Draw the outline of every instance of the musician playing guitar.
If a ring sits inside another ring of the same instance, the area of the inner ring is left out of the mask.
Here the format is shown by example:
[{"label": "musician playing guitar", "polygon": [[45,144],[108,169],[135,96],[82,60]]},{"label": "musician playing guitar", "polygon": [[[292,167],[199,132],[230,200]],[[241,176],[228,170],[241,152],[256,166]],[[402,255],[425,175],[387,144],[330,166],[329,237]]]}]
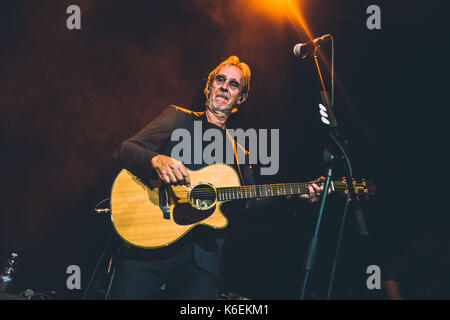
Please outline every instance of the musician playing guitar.
[{"label": "musician playing guitar", "polygon": [[[219,129],[225,139],[229,139],[226,126],[227,119],[245,102],[248,94],[251,74],[248,65],[239,61],[239,57],[231,56],[216,67],[210,74],[204,91],[206,98],[206,108],[204,112],[193,112],[172,105],[134,136],[120,144],[115,151],[113,156],[115,163],[145,182],[158,178],[165,185],[171,187],[182,186],[188,191],[191,186],[191,170],[200,170],[205,164],[184,164],[170,156],[175,143],[170,136],[175,129],[182,128],[193,133],[195,121],[201,121],[203,130],[214,128]],[[161,252],[156,249],[146,249],[146,245],[137,245],[126,250],[119,260],[111,290],[110,299],[159,299],[162,285],[167,284],[167,291],[171,292],[170,299],[213,299],[218,285],[223,239],[210,233],[195,229],[182,237],[182,241],[171,250]],[[254,185],[252,169],[248,164],[235,162],[233,166],[239,174],[241,185]],[[308,192],[299,196],[310,202],[318,201],[317,193],[323,190],[323,186],[318,185],[326,179],[322,176],[306,186]],[[176,211],[165,211],[164,203],[161,207],[161,220],[176,219]],[[153,234],[164,234],[164,230],[157,229]],[[146,191],[151,199],[153,188]],[[179,218],[178,225],[184,225],[183,219]],[[121,217],[113,215],[114,223]],[[191,141],[193,155],[195,141]],[[161,203],[161,191],[159,191],[159,203]],[[252,201],[265,201],[257,199]],[[116,210],[112,207],[113,214]]]}]

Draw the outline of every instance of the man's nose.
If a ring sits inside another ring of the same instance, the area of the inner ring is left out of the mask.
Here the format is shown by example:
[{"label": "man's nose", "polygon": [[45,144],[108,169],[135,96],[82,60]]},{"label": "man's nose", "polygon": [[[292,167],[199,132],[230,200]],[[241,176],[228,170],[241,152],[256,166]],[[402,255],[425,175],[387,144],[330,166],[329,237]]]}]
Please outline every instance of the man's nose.
[{"label": "man's nose", "polygon": [[228,92],[228,83],[224,83],[220,86],[220,90],[224,92]]}]

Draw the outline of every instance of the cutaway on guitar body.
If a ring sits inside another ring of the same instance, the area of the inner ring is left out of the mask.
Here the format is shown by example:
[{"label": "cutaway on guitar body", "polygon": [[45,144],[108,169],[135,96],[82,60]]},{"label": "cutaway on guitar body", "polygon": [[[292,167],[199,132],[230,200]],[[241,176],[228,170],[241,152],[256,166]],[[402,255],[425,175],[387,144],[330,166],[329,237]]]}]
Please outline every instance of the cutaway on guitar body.
[{"label": "cutaway on guitar body", "polygon": [[225,228],[229,222],[220,210],[220,206],[223,201],[218,200],[216,188],[235,186],[240,186],[239,178],[236,172],[231,166],[224,164],[213,164],[198,170],[188,170],[191,182],[191,187],[181,186],[170,186],[164,185],[159,181],[152,181],[150,186],[146,185],[135,176],[127,170],[122,170],[115,179],[111,193],[111,202],[112,222],[117,232],[125,241],[134,246],[145,248],[158,248],[166,246],[178,240],[194,227],[200,224],[213,228]]}]

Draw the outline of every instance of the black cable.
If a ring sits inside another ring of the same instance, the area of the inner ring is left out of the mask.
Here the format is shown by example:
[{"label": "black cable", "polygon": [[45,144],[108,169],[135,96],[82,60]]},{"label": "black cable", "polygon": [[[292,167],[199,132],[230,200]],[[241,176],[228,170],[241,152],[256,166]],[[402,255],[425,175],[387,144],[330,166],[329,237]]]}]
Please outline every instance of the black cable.
[{"label": "black cable", "polygon": [[109,198],[106,198],[102,200],[94,206],[94,210],[97,209],[100,204],[104,203],[104,202],[109,200]]}]

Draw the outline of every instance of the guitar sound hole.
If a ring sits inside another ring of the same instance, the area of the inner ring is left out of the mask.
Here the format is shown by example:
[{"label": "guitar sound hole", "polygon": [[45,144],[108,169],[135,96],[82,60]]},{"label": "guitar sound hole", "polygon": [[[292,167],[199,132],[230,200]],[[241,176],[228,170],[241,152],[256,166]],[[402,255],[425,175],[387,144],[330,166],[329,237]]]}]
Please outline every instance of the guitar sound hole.
[{"label": "guitar sound hole", "polygon": [[207,184],[199,184],[192,189],[189,196],[189,201],[194,208],[201,210],[206,210],[210,208],[215,204],[216,198],[216,193],[215,189],[211,186]]}]

